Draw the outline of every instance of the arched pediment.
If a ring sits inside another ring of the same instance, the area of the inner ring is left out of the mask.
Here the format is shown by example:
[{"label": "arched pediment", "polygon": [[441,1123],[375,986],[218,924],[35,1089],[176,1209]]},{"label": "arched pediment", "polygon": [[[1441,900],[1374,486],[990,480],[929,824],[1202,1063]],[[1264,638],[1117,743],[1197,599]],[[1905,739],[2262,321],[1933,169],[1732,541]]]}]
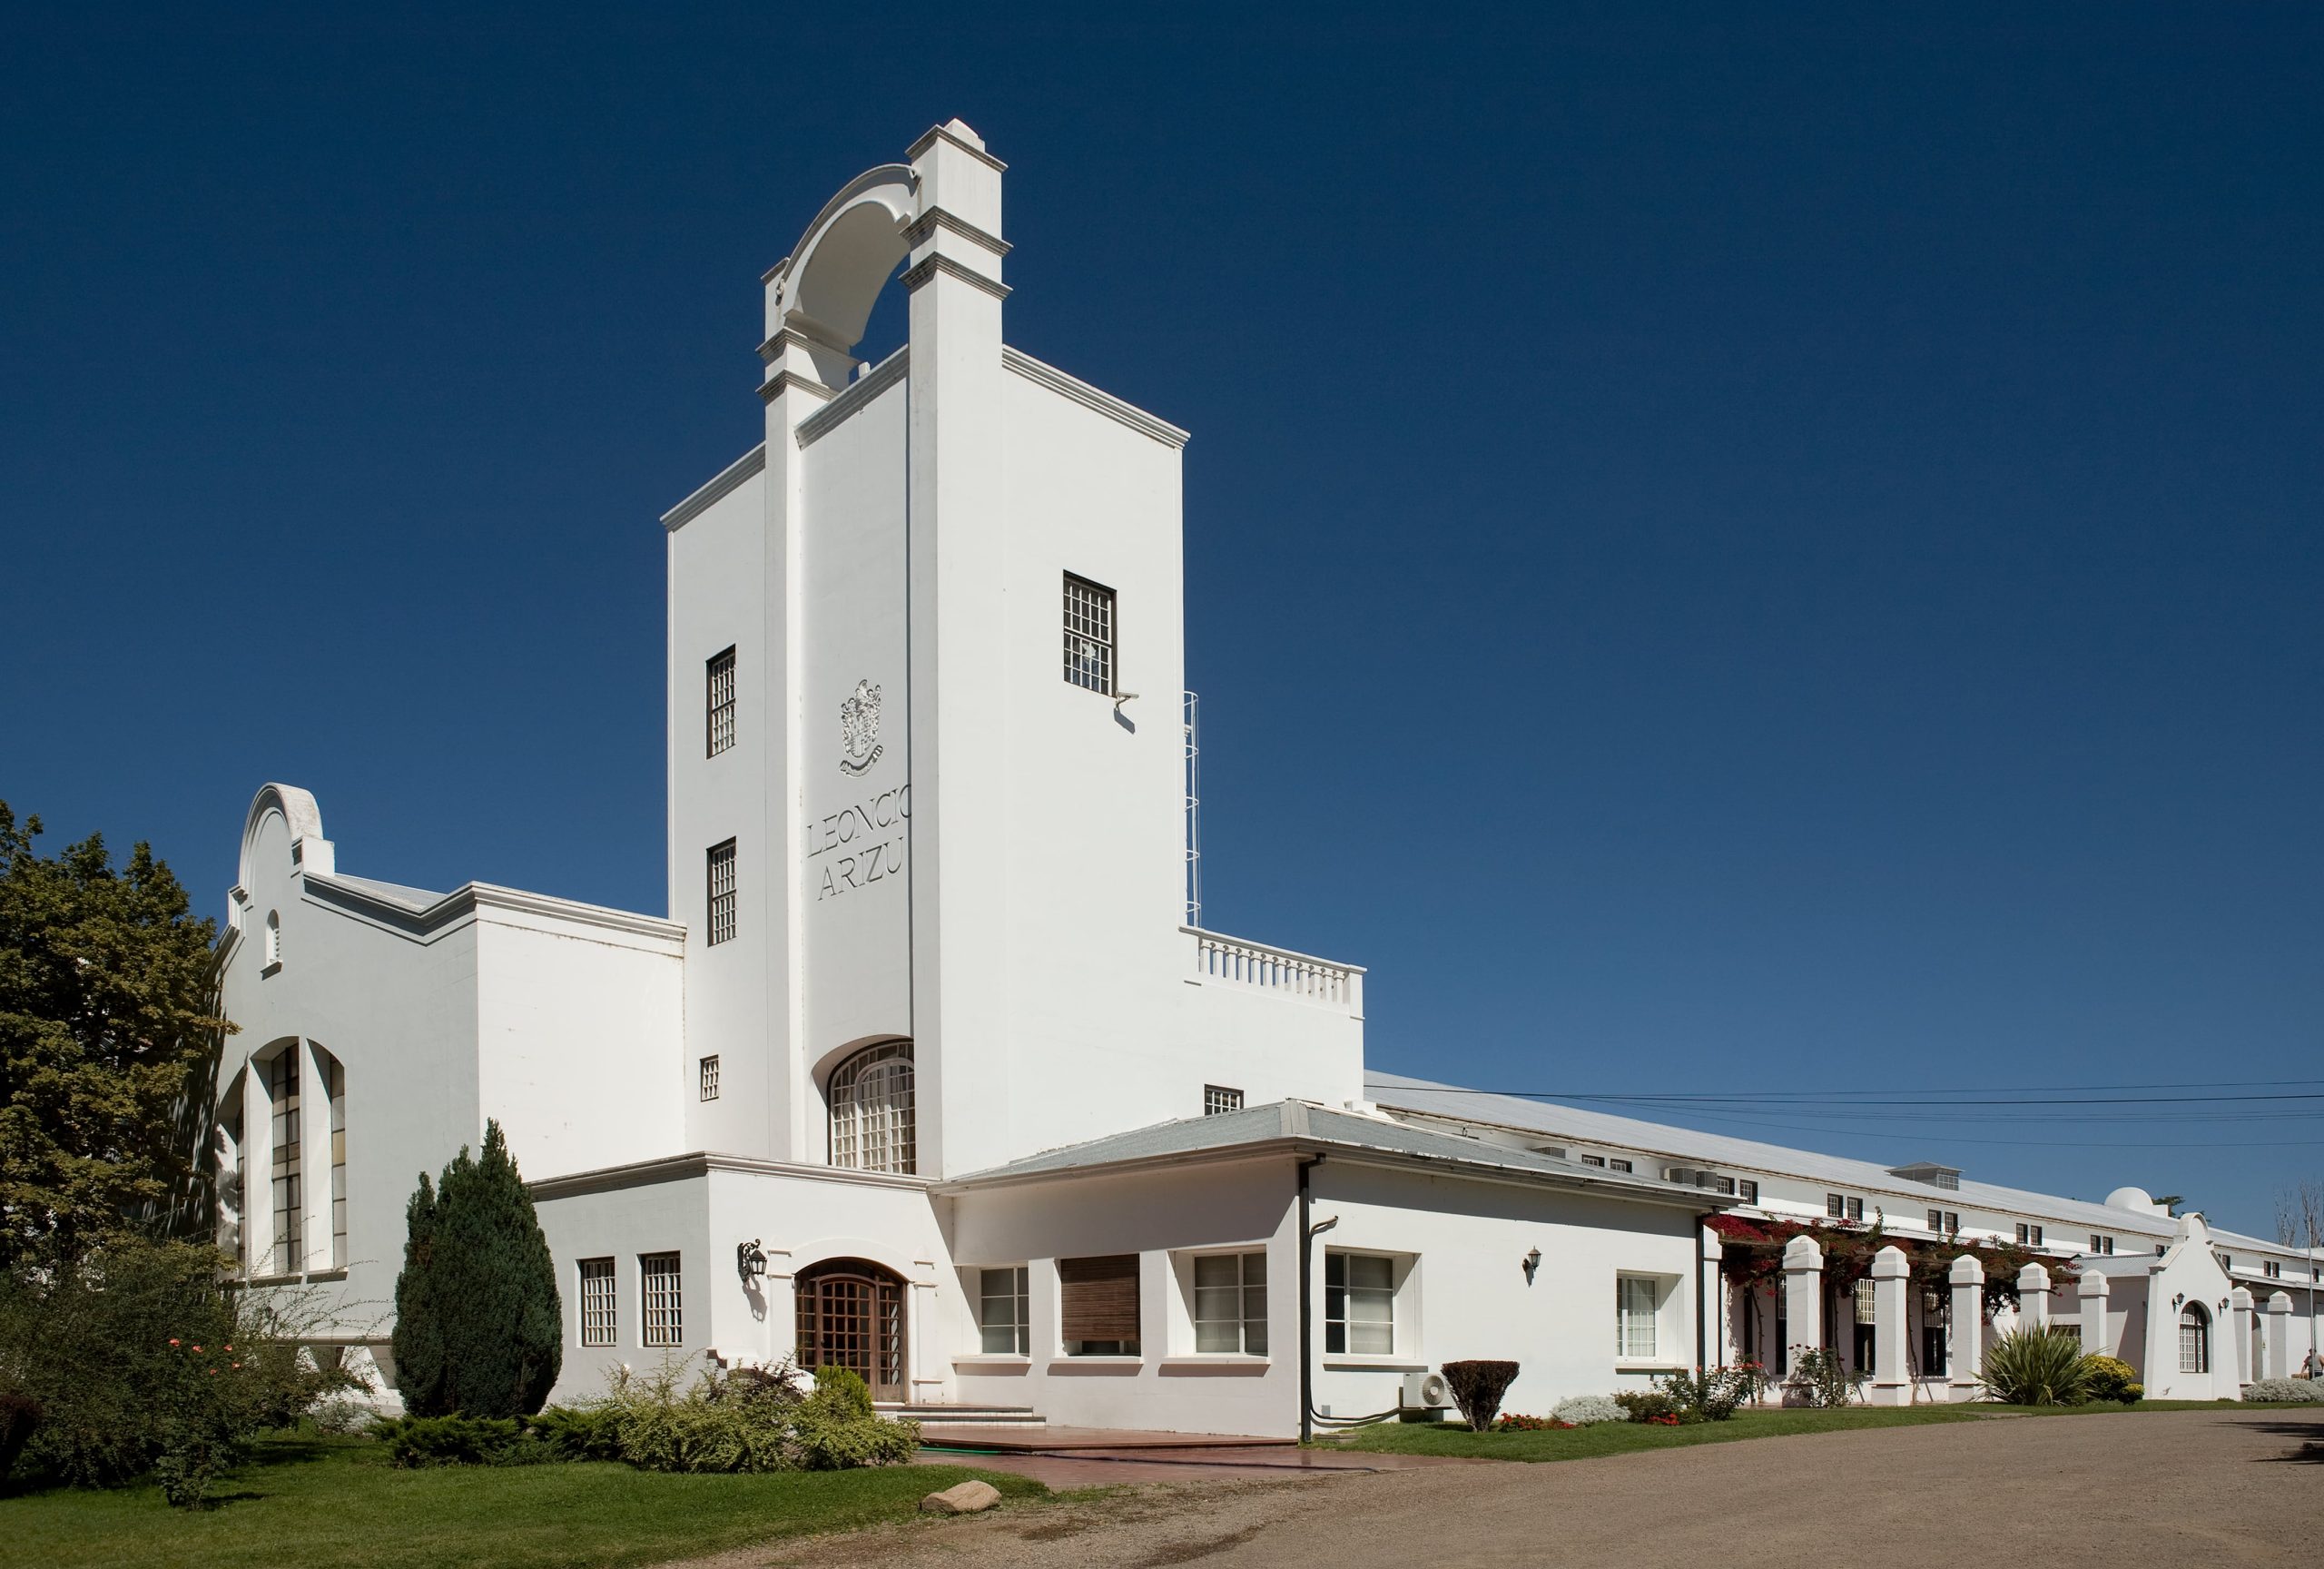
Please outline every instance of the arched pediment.
[{"label": "arched pediment", "polygon": [[907,164],[883,164],[858,175],[832,198],[807,230],[790,258],[769,273],[769,337],[787,330],[806,341],[820,380],[833,389],[843,387],[880,291],[910,249],[905,232],[917,214],[917,176]]},{"label": "arched pediment", "polygon": [[329,875],[334,869],[333,847],[325,836],[318,804],[311,793],[295,786],[269,782],[257,792],[247,814],[238,868],[237,886],[247,891],[255,885],[258,849],[269,818],[278,818],[283,823],[295,869]]}]

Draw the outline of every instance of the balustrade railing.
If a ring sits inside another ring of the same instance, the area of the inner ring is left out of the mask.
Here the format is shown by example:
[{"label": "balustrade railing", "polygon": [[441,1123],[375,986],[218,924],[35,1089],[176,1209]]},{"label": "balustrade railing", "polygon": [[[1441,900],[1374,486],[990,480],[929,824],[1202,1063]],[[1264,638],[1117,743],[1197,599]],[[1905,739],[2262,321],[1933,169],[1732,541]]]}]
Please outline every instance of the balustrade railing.
[{"label": "balustrade railing", "polygon": [[1191,927],[1182,927],[1180,931],[1193,941],[1196,973],[1203,979],[1223,981],[1360,1013],[1364,969]]}]

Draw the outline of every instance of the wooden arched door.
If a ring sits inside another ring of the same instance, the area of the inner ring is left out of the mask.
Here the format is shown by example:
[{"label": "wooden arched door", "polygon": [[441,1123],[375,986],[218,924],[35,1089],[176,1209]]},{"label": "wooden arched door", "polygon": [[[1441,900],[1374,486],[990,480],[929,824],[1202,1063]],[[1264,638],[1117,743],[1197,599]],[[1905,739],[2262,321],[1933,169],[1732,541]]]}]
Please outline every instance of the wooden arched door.
[{"label": "wooden arched door", "polygon": [[802,1271],[794,1279],[797,1323],[797,1361],[803,1371],[832,1365],[851,1368],[865,1380],[876,1400],[902,1401],[909,1398],[903,1280],[892,1273],[863,1259],[846,1258],[824,1261]]}]

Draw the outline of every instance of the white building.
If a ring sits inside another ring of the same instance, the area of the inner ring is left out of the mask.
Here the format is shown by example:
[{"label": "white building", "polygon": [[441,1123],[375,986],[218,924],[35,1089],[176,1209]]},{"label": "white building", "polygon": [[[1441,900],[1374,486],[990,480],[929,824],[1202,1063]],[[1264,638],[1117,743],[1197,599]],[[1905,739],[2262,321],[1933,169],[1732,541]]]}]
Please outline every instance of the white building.
[{"label": "white building", "polygon": [[[1457,1357],[1517,1358],[1516,1410],[1768,1346],[1748,1293],[1722,1287],[1714,1212],[1818,1214],[1823,1195],[1955,1230],[2041,1225],[2054,1251],[2099,1248],[2112,1312],[2098,1332],[2162,1386],[2183,1304],[2222,1303],[2189,1378],[2218,1392],[2313,1343],[2317,1259],[2169,1219],[2142,1201],[2084,1206],[1497,1097],[1448,1094],[1363,1071],[1363,971],[1190,924],[1180,506],[1183,430],[1005,345],[1002,164],[957,120],[842,188],[765,280],[765,439],[668,513],[668,918],[473,884],[442,894],[341,873],[311,795],[268,784],[251,804],[221,962],[231,1038],[221,1119],[227,1236],[254,1278],[324,1284],[344,1295],[343,1339],[381,1352],[414,1182],[498,1119],[534,1189],[561,1275],[568,1334],[561,1395],[663,1356],[852,1364],[891,1401],[1012,1409],[1020,1421],[1259,1434],[1397,1406],[1409,1376]],[[884,286],[908,291],[909,340],[873,364],[855,352]]]}]

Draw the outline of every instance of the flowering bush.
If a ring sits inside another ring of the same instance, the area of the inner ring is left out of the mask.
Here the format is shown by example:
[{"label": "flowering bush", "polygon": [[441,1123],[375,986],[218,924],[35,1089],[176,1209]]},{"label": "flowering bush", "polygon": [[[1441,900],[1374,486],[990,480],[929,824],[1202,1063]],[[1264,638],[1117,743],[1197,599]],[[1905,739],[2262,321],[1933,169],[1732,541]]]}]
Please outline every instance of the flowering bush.
[{"label": "flowering bush", "polygon": [[1612,1398],[1628,1415],[1629,1420],[1639,1423],[1661,1422],[1665,1417],[1674,1424],[1679,1420],[1679,1406],[1671,1396],[1659,1390],[1625,1391],[1616,1394]]},{"label": "flowering bush", "polygon": [[1794,1347],[1791,1370],[1785,1385],[1785,1404],[1818,1407],[1842,1407],[1857,1400],[1867,1376],[1863,1370],[1847,1367],[1837,1351],[1829,1347]]},{"label": "flowering bush", "polygon": [[1557,1418],[1503,1413],[1496,1421],[1492,1430],[1497,1432],[1571,1430],[1579,1424]]},{"label": "flowering bush", "polygon": [[1675,1426],[1681,1425],[1682,1419],[1677,1413],[1665,1413],[1643,1416],[1639,1420],[1650,1425]]},{"label": "flowering bush", "polygon": [[2137,1371],[2125,1362],[2109,1356],[2092,1355],[2083,1358],[2087,1379],[2087,1398],[2097,1401],[2118,1401],[2125,1398],[2124,1392],[2137,1381]]},{"label": "flowering bush", "polygon": [[1727,1421],[1762,1382],[1755,1372],[1738,1368],[1718,1367],[1668,1374],[1656,1381],[1659,1392],[1669,1396],[1680,1421]]},{"label": "flowering bush", "polygon": [[2245,1401],[2307,1403],[2324,1403],[2324,1381],[2283,1378],[2261,1380],[2244,1386],[2240,1395]]},{"label": "flowering bush", "polygon": [[1610,1422],[1625,1422],[1630,1420],[1629,1413],[1615,1398],[1602,1396],[1581,1396],[1570,1397],[1558,1403],[1553,1412],[1554,1418],[1569,1425],[1577,1426]]}]

